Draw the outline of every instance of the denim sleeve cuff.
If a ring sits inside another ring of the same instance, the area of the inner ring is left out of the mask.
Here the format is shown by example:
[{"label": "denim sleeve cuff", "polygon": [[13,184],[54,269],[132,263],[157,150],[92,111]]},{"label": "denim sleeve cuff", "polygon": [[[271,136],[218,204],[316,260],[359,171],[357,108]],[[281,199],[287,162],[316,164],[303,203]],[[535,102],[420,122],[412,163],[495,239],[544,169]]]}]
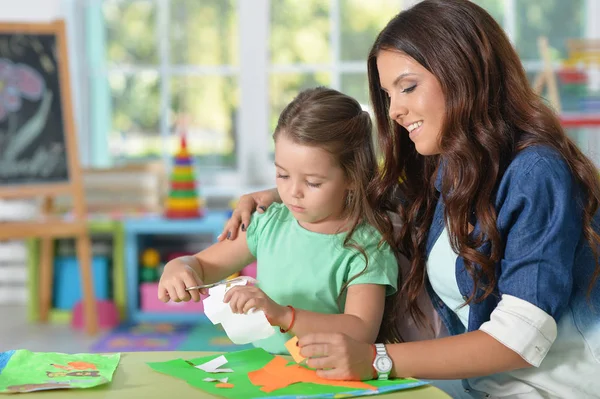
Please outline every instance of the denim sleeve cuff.
[{"label": "denim sleeve cuff", "polygon": [[536,306],[526,301],[511,295],[504,294],[498,305],[491,314],[491,320],[482,324],[480,329],[488,334],[507,347],[519,354],[522,358],[533,366],[538,367],[548,352],[557,336],[557,328],[556,321],[548,314]]}]

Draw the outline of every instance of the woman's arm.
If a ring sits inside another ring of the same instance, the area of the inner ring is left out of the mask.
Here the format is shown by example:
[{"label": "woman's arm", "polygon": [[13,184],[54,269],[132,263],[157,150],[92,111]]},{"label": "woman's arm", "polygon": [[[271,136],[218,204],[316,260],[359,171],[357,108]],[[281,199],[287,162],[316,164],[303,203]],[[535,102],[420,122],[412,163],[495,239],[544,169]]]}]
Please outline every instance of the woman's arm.
[{"label": "woman's arm", "polygon": [[424,341],[411,342],[387,346],[388,353],[394,362],[393,375],[429,379],[461,379],[482,376],[523,368],[532,367],[520,355],[504,345],[485,332],[477,330],[460,335]]},{"label": "woman's arm", "polygon": [[[392,375],[396,377],[410,377],[428,379],[461,379],[493,374],[532,366],[516,353],[483,331],[475,331],[455,336],[423,341],[385,345],[393,363]],[[371,345],[354,339],[344,334],[311,334],[300,338],[299,343],[302,355],[309,358],[307,366],[318,369],[318,375],[325,378],[334,379],[371,379],[373,374],[373,351]]]},{"label": "woman's arm", "polygon": [[262,213],[274,202],[282,202],[277,190],[276,188],[266,190],[243,195],[240,199],[231,217],[225,225],[222,232],[218,237],[219,242],[227,239],[234,240],[238,237],[238,232],[241,226],[241,231],[245,231],[250,223],[251,214],[255,211]]}]

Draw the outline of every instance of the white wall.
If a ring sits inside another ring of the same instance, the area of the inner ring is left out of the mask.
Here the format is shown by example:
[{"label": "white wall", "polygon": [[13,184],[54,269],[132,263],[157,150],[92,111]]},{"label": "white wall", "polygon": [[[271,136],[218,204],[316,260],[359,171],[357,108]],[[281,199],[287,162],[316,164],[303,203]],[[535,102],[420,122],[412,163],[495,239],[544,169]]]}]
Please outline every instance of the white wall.
[{"label": "white wall", "polygon": [[50,21],[60,17],[63,15],[62,6],[63,0],[0,0],[0,20],[5,22],[8,21],[22,22],[43,21]]}]

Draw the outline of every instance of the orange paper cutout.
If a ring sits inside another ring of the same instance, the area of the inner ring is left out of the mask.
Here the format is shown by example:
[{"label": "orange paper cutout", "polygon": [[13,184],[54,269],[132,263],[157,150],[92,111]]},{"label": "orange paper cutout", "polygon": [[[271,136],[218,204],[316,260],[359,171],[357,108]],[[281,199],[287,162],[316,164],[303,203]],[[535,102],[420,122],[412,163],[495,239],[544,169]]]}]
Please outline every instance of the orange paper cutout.
[{"label": "orange paper cutout", "polygon": [[234,386],[234,384],[228,383],[218,383],[214,386],[218,388],[233,388]]},{"label": "orange paper cutout", "polygon": [[300,353],[300,349],[297,345],[298,341],[298,338],[296,335],[285,343],[285,346],[296,363],[299,363],[301,362],[306,359]]},{"label": "orange paper cutout", "polygon": [[81,361],[75,361],[73,362],[69,362],[68,365],[77,370],[85,370],[90,369],[95,370],[97,369],[95,365],[93,364]]},{"label": "orange paper cutout", "polygon": [[344,381],[328,380],[317,376],[315,370],[310,370],[295,364],[287,366],[288,361],[280,356],[276,356],[270,362],[261,369],[254,371],[248,373],[249,381],[256,386],[262,386],[260,390],[267,393],[284,388],[290,385],[301,382],[313,383],[323,385],[348,387],[350,388],[376,390],[375,387],[362,382],[354,381]]},{"label": "orange paper cutout", "polygon": [[81,361],[75,361],[67,363],[67,367],[59,364],[53,364],[51,365],[55,367],[64,370],[87,370],[92,369],[90,370],[95,370],[97,369],[95,365],[93,364]]}]

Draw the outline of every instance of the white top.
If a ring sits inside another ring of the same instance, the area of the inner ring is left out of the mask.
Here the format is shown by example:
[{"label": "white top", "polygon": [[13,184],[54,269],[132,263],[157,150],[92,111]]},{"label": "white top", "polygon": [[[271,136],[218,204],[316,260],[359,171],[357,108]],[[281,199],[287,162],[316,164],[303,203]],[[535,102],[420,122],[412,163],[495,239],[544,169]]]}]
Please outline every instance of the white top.
[{"label": "white top", "polygon": [[[571,308],[566,309],[558,323],[544,311],[528,302],[510,295],[502,295],[498,307],[491,313],[491,320],[483,324],[480,329],[522,356],[532,367],[485,377],[468,379],[471,387],[486,394],[491,398],[574,398],[600,398],[600,353],[596,348],[592,348],[579,332],[574,320]],[[456,254],[452,251],[446,227],[431,250],[427,265],[428,278],[435,292],[446,305],[455,311],[464,324],[468,325],[468,306],[457,309],[464,301],[459,290],[455,275]],[[594,334],[600,334],[600,317]]]},{"label": "white top", "polygon": [[456,279],[455,264],[458,256],[451,247],[447,230],[448,229],[444,228],[430,253],[427,264],[427,273],[433,289],[443,302],[458,315],[463,325],[467,328],[468,324],[469,310],[469,305],[462,306],[466,300],[461,294],[458,289],[458,284]]}]

